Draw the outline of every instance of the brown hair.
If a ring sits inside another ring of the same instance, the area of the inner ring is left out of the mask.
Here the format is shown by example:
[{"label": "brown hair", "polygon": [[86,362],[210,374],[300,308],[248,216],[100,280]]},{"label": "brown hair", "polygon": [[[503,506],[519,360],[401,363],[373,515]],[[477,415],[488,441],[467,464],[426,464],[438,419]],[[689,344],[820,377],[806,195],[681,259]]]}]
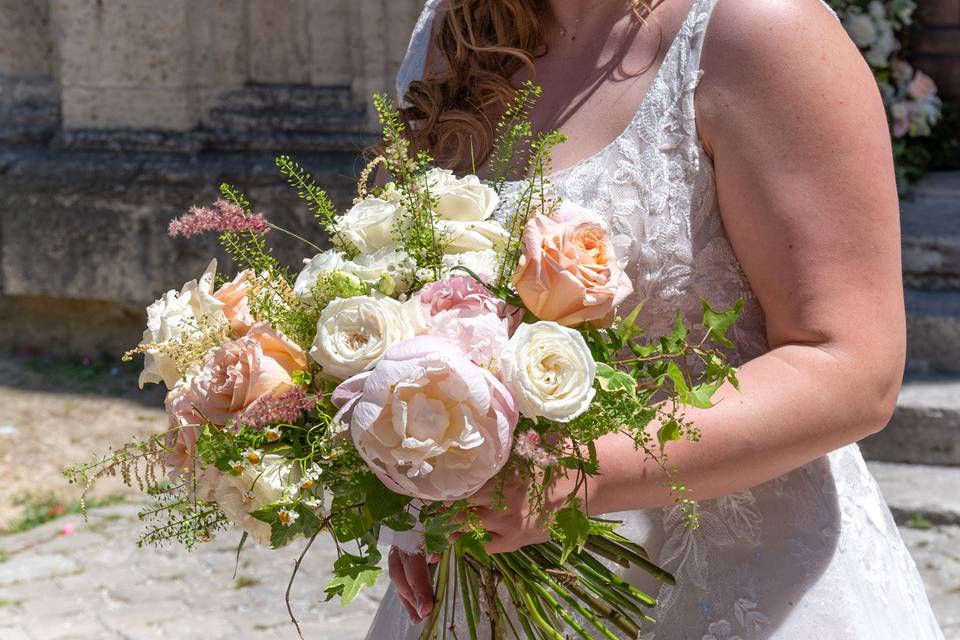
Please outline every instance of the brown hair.
[{"label": "brown hair", "polygon": [[[442,59],[435,70],[426,69],[423,79],[411,83],[404,98],[409,106],[403,110],[416,148],[430,149],[439,165],[461,171],[484,165],[492,149],[494,124],[515,91],[510,79],[524,67],[533,71],[534,59],[546,51],[542,17],[549,8],[549,0],[446,0],[441,22],[432,39],[433,48]],[[650,6],[649,0],[633,0],[635,13],[641,21],[640,5]]]}]

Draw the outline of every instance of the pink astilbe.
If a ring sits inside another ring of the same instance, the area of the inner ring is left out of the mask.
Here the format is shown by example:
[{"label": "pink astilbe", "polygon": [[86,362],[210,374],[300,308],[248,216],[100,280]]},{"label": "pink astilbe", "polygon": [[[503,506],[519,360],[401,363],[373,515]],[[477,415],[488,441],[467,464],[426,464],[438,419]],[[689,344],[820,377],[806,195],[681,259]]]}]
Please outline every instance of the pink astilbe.
[{"label": "pink astilbe", "polygon": [[239,206],[220,199],[208,207],[193,207],[184,215],[171,221],[167,233],[172,237],[180,236],[189,237],[208,232],[234,232],[249,231],[255,233],[266,233],[271,227],[262,214],[248,214]]},{"label": "pink astilbe", "polygon": [[514,447],[514,453],[519,457],[529,461],[542,468],[546,468],[556,465],[558,461],[555,455],[551,454],[542,447],[540,436],[536,431],[530,430],[518,435]]},{"label": "pink astilbe", "polygon": [[234,419],[234,425],[243,425],[252,429],[259,430],[270,424],[294,424],[302,418],[304,412],[316,409],[316,400],[307,396],[306,392],[300,386],[295,386],[275,396],[265,396],[256,401]]}]

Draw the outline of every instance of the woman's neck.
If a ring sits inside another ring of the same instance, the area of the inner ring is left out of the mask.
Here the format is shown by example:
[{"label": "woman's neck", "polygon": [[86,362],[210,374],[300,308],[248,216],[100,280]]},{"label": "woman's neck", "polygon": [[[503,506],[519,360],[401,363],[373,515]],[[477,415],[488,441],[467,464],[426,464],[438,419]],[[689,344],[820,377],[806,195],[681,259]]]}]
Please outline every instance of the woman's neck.
[{"label": "woman's neck", "polygon": [[562,37],[576,39],[577,33],[595,33],[598,28],[609,27],[612,20],[616,21],[629,14],[625,9],[629,10],[633,3],[629,0],[548,0],[551,26],[559,32]]}]

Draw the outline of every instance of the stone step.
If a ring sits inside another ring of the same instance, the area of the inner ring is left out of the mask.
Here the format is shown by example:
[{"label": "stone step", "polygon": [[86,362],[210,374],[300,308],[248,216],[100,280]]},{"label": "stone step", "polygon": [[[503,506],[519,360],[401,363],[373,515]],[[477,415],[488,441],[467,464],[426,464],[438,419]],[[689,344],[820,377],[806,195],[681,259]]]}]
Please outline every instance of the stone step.
[{"label": "stone step", "polygon": [[879,485],[886,501],[899,525],[903,525],[909,522],[928,522],[934,525],[960,525],[960,468],[955,467],[870,461],[868,467]]},{"label": "stone step", "polygon": [[907,370],[914,373],[960,373],[960,291],[932,291],[908,289],[904,292],[907,311]]},{"label": "stone step", "polygon": [[907,286],[922,289],[947,289],[960,290],[960,172],[941,172],[932,174],[916,185],[912,194],[901,201],[902,248],[904,280]]},{"label": "stone step", "polygon": [[307,110],[276,109],[264,110],[245,110],[218,108],[211,111],[204,123],[206,128],[218,131],[241,132],[315,132],[324,133],[361,132],[368,128],[363,108],[347,110],[343,109],[333,110],[311,109]]},{"label": "stone step", "polygon": [[860,445],[866,459],[879,461],[939,465],[960,466],[960,377],[924,377],[907,379],[902,387],[895,412],[885,429],[861,441]]}]

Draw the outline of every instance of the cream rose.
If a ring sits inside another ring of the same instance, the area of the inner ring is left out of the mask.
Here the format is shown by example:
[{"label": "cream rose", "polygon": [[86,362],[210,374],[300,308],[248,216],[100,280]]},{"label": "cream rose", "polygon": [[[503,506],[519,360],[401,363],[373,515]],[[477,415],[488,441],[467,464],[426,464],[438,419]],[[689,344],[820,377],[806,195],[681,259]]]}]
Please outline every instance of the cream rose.
[{"label": "cream rose", "polygon": [[395,344],[412,337],[423,328],[423,320],[418,309],[410,303],[405,304],[384,296],[359,296],[350,298],[333,300],[323,311],[318,321],[317,334],[310,352],[311,358],[321,366],[325,374],[335,379],[342,380],[372,368],[381,359],[388,348]]},{"label": "cream rose", "polygon": [[579,332],[552,322],[543,321],[532,324],[521,324],[505,347],[501,356],[501,379],[512,391],[517,400],[521,413],[528,418],[542,417],[559,422],[568,422],[587,411],[595,395],[593,386],[596,373],[596,363],[585,341]]},{"label": "cream rose", "polygon": [[396,242],[393,236],[393,231],[403,210],[399,203],[371,197],[363,200],[356,204],[337,221],[337,230],[362,254],[367,254],[383,248],[395,246]]},{"label": "cream rose", "polygon": [[372,253],[358,256],[352,260],[347,260],[339,251],[331,250],[318,254],[305,263],[305,267],[298,275],[294,287],[294,292],[300,299],[309,304],[314,304],[313,290],[321,275],[337,272],[346,273],[357,277],[366,284],[377,287],[385,276],[390,276],[396,284],[395,292],[404,292],[412,267],[410,256],[404,251],[391,247],[385,247]]},{"label": "cream rose", "polygon": [[249,514],[283,498],[285,488],[295,482],[295,468],[285,457],[276,455],[265,455],[262,465],[246,468],[240,476],[225,474],[220,476],[212,492],[214,499],[228,518],[260,544],[269,545],[271,537],[271,526]]},{"label": "cream rose", "polygon": [[474,221],[459,221],[439,220],[436,224],[438,229],[446,236],[446,252],[451,254],[491,250],[502,253],[509,239],[509,234],[503,226],[497,222],[488,220]]},{"label": "cream rose", "polygon": [[452,221],[476,221],[485,220],[490,217],[499,204],[499,197],[494,189],[482,183],[476,175],[468,175],[458,179],[450,170],[435,168],[426,173],[426,179],[432,196],[438,198],[437,213],[441,218]]},{"label": "cream rose", "polygon": [[491,249],[476,251],[469,251],[461,253],[445,255],[443,259],[444,270],[442,275],[446,278],[466,273],[453,267],[460,266],[465,267],[487,282],[493,281],[500,272],[500,253]]},{"label": "cream rose", "polygon": [[[226,319],[223,313],[224,303],[217,299],[213,293],[217,261],[213,259],[201,277],[185,284],[179,293],[174,290],[169,291],[147,308],[147,327],[143,334],[141,345],[160,344],[176,338],[185,332],[191,330],[197,320],[204,318],[214,318],[219,321]],[[180,373],[173,358],[152,348],[145,351],[144,369],[139,378],[140,389],[147,383],[164,383],[168,389],[173,389],[180,377]]]}]

